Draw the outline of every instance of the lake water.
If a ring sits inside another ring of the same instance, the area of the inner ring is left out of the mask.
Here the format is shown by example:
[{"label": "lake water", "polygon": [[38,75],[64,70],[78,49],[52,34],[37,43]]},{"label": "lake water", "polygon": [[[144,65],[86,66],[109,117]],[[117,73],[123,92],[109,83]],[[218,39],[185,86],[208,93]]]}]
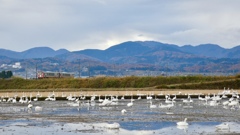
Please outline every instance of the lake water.
[{"label": "lake water", "polygon": [[[130,99],[120,100],[114,105],[106,106],[99,106],[98,101],[89,105],[87,100],[82,100],[80,106],[73,106],[72,101],[42,101],[32,102],[33,106],[31,110],[27,108],[28,104],[0,102],[0,129],[1,135],[7,135],[11,134],[24,135],[28,134],[41,135],[49,134],[56,135],[62,134],[65,135],[87,134],[98,135],[102,134],[107,135],[107,134],[112,135],[112,134],[123,135],[129,134],[133,135],[170,134],[240,134],[240,114],[239,105],[233,108],[227,106],[225,107],[221,104],[214,106],[205,105],[205,102],[194,99],[192,103],[183,103],[182,99],[177,99],[173,107],[169,109],[165,108],[150,108],[150,100],[144,99],[139,100],[135,99],[132,107],[127,107],[127,104],[130,103]],[[216,126],[223,123],[228,123],[230,128],[229,130],[217,130]],[[184,118],[188,118],[188,126],[177,126],[176,122],[184,120]],[[120,129],[110,129],[106,127],[115,122],[120,123]],[[158,100],[152,99],[152,104],[159,106],[159,103],[166,104],[164,100]],[[40,106],[44,109],[41,111],[35,111],[33,107]],[[126,109],[127,113],[123,114],[120,111]]]}]

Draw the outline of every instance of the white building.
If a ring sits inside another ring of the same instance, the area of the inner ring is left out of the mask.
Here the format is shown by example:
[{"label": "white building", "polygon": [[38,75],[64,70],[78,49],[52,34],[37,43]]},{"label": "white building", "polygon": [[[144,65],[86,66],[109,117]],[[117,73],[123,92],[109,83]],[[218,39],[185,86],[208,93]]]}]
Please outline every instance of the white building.
[{"label": "white building", "polygon": [[2,64],[0,67],[1,68],[7,67],[7,64]]},{"label": "white building", "polygon": [[14,68],[18,69],[22,68],[21,65],[21,63],[20,62],[16,62],[13,66],[12,64],[12,68]]}]

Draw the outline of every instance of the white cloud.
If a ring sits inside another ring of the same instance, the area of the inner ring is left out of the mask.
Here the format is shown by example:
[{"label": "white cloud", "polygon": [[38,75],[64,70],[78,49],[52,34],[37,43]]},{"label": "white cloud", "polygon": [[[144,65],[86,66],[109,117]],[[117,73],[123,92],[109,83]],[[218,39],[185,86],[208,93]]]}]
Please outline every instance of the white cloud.
[{"label": "white cloud", "polygon": [[176,0],[169,1],[161,0],[133,0],[129,1],[125,0],[90,0],[86,1],[72,0],[8,0],[0,0],[0,48],[22,51],[37,46],[48,46],[54,49],[66,48],[72,51],[80,50],[89,48],[104,49],[116,44],[127,41],[143,40],[154,40],[162,42],[172,43],[181,45],[188,44],[198,45],[204,43],[214,43],[226,48],[230,48],[240,44],[238,37],[240,36],[239,27],[240,19],[238,15],[240,11],[238,7],[240,3],[238,0],[214,0],[210,1],[206,0],[197,1],[183,0],[182,1]]}]

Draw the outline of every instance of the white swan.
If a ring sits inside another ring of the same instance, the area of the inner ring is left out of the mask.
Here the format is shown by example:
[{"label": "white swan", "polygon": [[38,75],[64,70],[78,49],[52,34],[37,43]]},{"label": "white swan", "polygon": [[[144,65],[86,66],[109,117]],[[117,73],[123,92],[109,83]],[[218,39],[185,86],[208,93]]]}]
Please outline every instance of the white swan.
[{"label": "white swan", "polygon": [[230,106],[235,106],[239,105],[239,101],[237,100],[233,100],[227,105]]},{"label": "white swan", "polygon": [[229,130],[230,128],[228,123],[223,123],[221,124],[216,126],[216,130]]},{"label": "white swan", "polygon": [[222,99],[219,94],[218,96],[217,94],[217,97],[214,93],[214,97],[213,95],[212,100],[216,101],[220,101]]},{"label": "white swan", "polygon": [[198,98],[200,101],[204,101],[205,99],[206,98],[202,98],[199,93]]},{"label": "white swan", "polygon": [[169,108],[169,106],[161,103],[159,103],[159,108]]},{"label": "white swan", "polygon": [[35,109],[36,112],[38,112],[42,111],[42,107],[38,106],[36,106]]},{"label": "white swan", "polygon": [[176,94],[175,95],[172,99],[172,101],[176,100],[177,99]]},{"label": "white swan", "polygon": [[17,99],[16,95],[12,100],[12,103],[16,103],[17,102],[16,97]]},{"label": "white swan", "polygon": [[152,99],[152,96],[149,95],[151,94],[147,95],[146,99],[148,99],[148,100]]},{"label": "white swan", "polygon": [[153,105],[151,100],[150,103],[150,108],[157,108],[157,105]]},{"label": "white swan", "polygon": [[114,102],[118,102],[118,96],[114,97],[115,96],[111,96],[111,100]]},{"label": "white swan", "polygon": [[133,100],[134,102],[133,96],[132,94],[131,98],[131,102],[127,104],[128,107],[132,107],[133,105]]},{"label": "white swan", "polygon": [[127,104],[128,107],[132,107],[133,105],[132,99],[131,102]]},{"label": "white swan", "polygon": [[218,106],[218,102],[215,100],[213,100],[209,102],[209,106]]},{"label": "white swan", "polygon": [[172,102],[170,98],[166,98],[165,100],[166,101],[164,102],[169,104],[173,102],[173,100]]},{"label": "white swan", "polygon": [[37,97],[32,100],[34,101],[38,101],[38,96],[35,96]]},{"label": "white swan", "polygon": [[192,103],[193,101],[190,96],[189,94],[187,99],[183,99],[183,103]]},{"label": "white swan", "polygon": [[104,100],[100,98],[100,94],[99,97],[98,101],[99,101],[101,104]]},{"label": "white swan", "polygon": [[80,106],[80,101],[77,101],[68,103],[67,104],[73,107],[77,107]]},{"label": "white swan", "polygon": [[122,112],[120,113],[125,114],[127,112],[126,109],[124,109],[120,111]]},{"label": "white swan", "polygon": [[54,96],[55,97],[48,99],[51,101],[56,101],[56,97]]},{"label": "white swan", "polygon": [[227,99],[227,101],[225,101],[222,103],[224,107],[225,106],[228,105],[230,103]]},{"label": "white swan", "polygon": [[105,99],[101,104],[100,102],[99,106],[107,106],[111,105],[112,101],[105,98]]},{"label": "white swan", "polygon": [[224,94],[223,93],[222,98],[229,98]]},{"label": "white swan", "polygon": [[28,105],[29,110],[30,108],[31,110],[33,106],[30,102]]},{"label": "white swan", "polygon": [[177,122],[177,125],[180,126],[187,126],[188,125],[187,120],[187,118],[185,118],[184,121]]}]

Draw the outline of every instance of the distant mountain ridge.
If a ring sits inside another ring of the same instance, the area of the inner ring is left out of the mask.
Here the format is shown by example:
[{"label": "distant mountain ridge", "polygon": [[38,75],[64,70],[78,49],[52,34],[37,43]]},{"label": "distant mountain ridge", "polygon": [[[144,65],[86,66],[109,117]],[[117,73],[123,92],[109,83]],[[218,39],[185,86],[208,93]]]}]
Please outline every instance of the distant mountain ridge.
[{"label": "distant mountain ridge", "polygon": [[61,58],[66,60],[83,59],[92,59],[101,61],[106,62],[113,62],[125,63],[123,62],[132,63],[151,63],[151,61],[156,61],[157,58],[161,60],[171,58],[218,58],[216,59],[223,58],[240,58],[240,46],[237,46],[230,49],[226,49],[214,44],[203,44],[196,46],[188,45],[180,46],[172,44],[168,44],[154,41],[129,41],[116,45],[112,46],[105,50],[92,49],[88,49],[77,51],[71,52],[65,49],[56,50],[56,51],[51,48],[47,47],[37,47],[26,50],[22,52],[17,52],[9,50],[4,49],[0,49],[0,56],[5,56],[9,58],[20,59],[42,58],[53,57]]},{"label": "distant mountain ridge", "polygon": [[[211,44],[204,44],[197,46],[186,45],[181,47],[173,44],[168,44],[152,41],[147,41],[143,42],[139,41],[134,42],[128,41],[130,42],[125,42],[111,47],[105,50],[88,49],[80,51],[76,51],[72,53],[74,53],[81,54],[95,58],[96,58],[102,61],[109,62],[118,62],[127,60],[132,59],[137,59],[140,61],[144,59],[144,56],[146,60],[150,60],[150,57],[156,57],[162,59],[169,57],[169,58],[173,57],[186,58],[194,57],[205,58],[240,58],[240,46],[235,47],[231,49],[225,49],[217,45]],[[148,57],[149,59],[146,58]]]},{"label": "distant mountain ridge", "polygon": [[62,55],[60,54],[68,53],[69,51],[65,49],[60,49],[56,51],[49,47],[37,47],[33,48],[26,50],[22,52],[17,52],[9,50],[4,49],[0,49],[0,56],[5,56],[10,58],[21,59],[39,58],[54,57],[57,55]]},{"label": "distant mountain ridge", "polygon": [[[96,70],[96,74],[103,74],[107,72],[110,67],[114,73],[116,65],[118,70],[125,70],[127,69],[132,70],[173,71],[196,72],[236,72],[240,71],[240,46],[237,46],[230,49],[226,49],[214,44],[202,44],[197,46],[187,45],[181,46],[153,41],[129,41],[112,46],[104,50],[94,49],[88,49],[77,51],[73,51],[71,52],[65,49],[55,50],[48,47],[37,47],[26,50],[22,52],[16,52],[4,49],[0,49],[0,66],[6,64],[10,65],[15,62],[19,62],[24,63],[24,66],[31,66],[38,65],[38,69],[45,71],[54,71],[59,70],[69,72],[78,71],[80,67],[85,67],[84,72],[91,66],[91,70]],[[57,62],[59,66],[52,66],[56,64]],[[24,71],[22,68],[18,70]]]}]

